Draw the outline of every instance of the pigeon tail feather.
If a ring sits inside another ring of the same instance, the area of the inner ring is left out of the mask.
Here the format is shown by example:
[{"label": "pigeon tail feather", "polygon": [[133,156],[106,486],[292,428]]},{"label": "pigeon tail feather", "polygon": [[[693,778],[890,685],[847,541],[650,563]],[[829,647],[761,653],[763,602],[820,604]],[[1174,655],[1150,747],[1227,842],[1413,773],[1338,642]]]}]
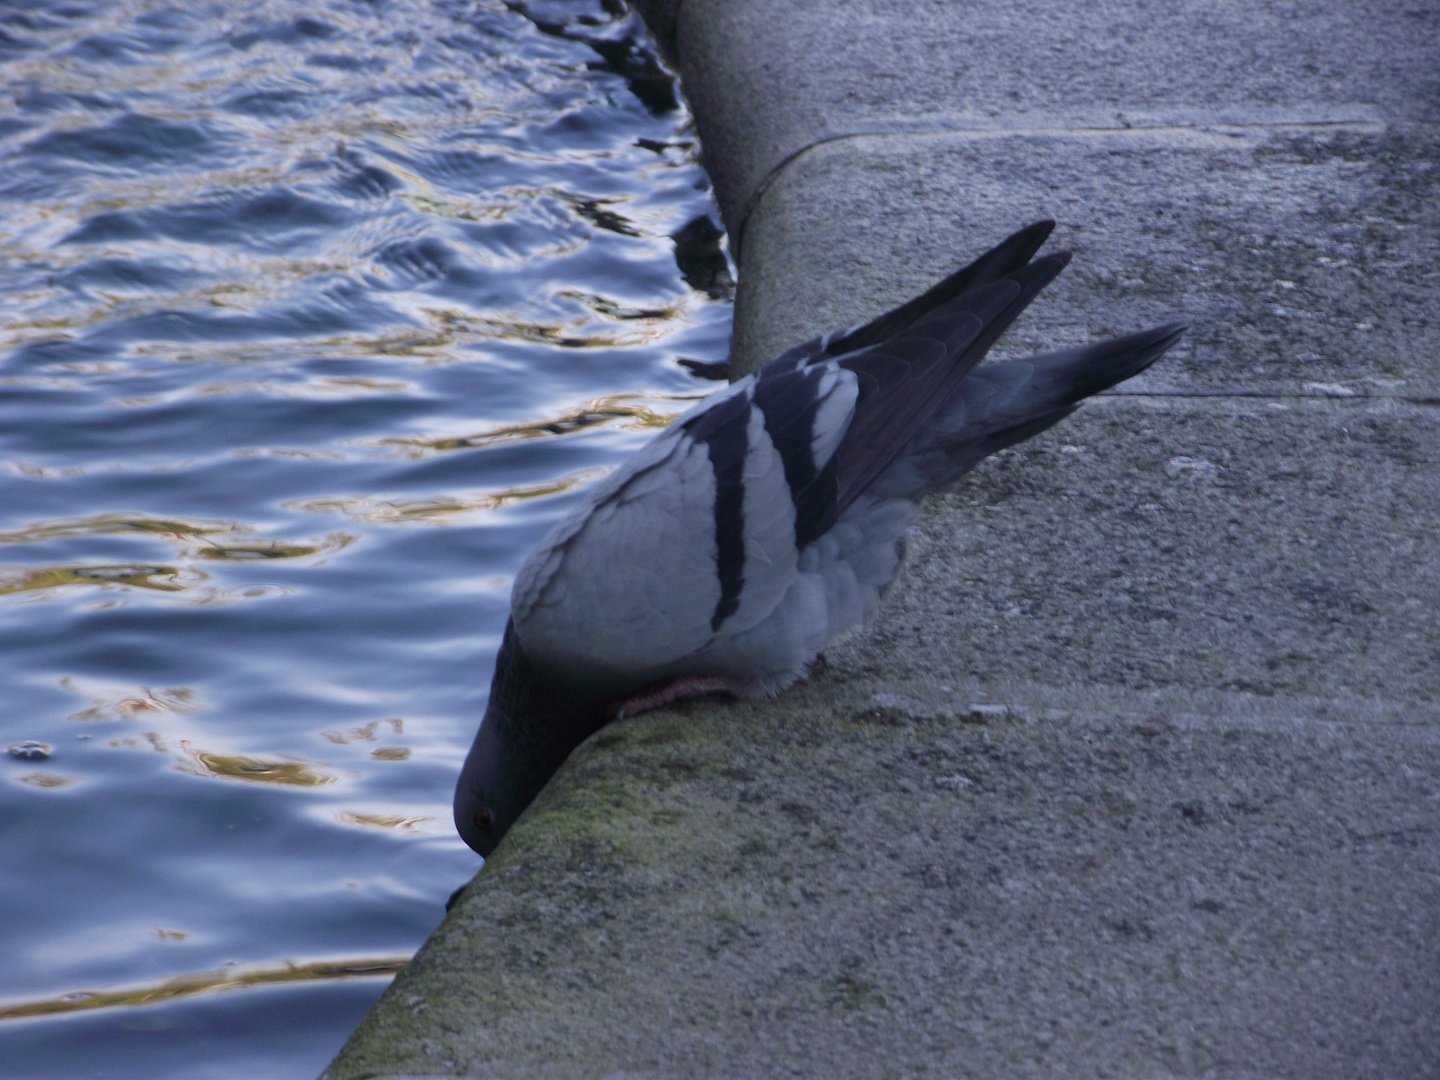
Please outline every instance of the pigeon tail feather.
[{"label": "pigeon tail feather", "polygon": [[1076,411],[1082,400],[1143,372],[1175,344],[1186,327],[1172,324],[1109,341],[1015,361],[988,364],[973,370],[927,428],[918,431],[906,450],[875,484],[876,493],[917,499],[933,491],[949,489],[984,457],[1034,437]]}]

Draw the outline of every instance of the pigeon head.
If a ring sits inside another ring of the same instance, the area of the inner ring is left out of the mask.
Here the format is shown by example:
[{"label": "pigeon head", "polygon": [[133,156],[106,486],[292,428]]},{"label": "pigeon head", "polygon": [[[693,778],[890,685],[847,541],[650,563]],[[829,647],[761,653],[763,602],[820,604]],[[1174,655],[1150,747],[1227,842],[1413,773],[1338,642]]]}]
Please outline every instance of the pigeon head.
[{"label": "pigeon head", "polygon": [[606,700],[547,677],[523,650],[511,621],[507,625],[499,654],[486,713],[461,771],[454,798],[454,819],[460,835],[473,850],[488,858],[498,843],[576,746],[607,722]]}]

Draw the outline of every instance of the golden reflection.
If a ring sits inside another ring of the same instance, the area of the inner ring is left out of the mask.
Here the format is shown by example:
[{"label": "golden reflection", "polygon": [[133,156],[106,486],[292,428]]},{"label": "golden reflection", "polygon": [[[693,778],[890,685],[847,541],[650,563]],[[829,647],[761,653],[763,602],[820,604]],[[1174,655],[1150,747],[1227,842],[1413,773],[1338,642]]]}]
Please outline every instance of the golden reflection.
[{"label": "golden reflection", "polygon": [[309,400],[327,400],[381,393],[403,393],[413,389],[413,384],[407,382],[352,378],[317,378],[297,382],[268,380],[238,380],[210,383],[189,387],[166,394],[115,399],[113,404],[121,407],[140,408],[173,403],[200,397],[209,398],[252,393],[266,394],[278,398]]},{"label": "golden reflection", "polygon": [[389,438],[378,441],[382,445],[395,445],[413,449],[410,456],[420,453],[475,448],[513,441],[564,435],[613,420],[624,419],[631,421],[620,426],[630,429],[655,429],[668,427],[681,412],[660,412],[637,402],[649,400],[691,402],[700,400],[707,395],[615,394],[595,399],[552,418],[505,426],[468,436],[441,438]]},{"label": "golden reflection", "polygon": [[297,545],[272,544],[243,546],[239,545],[222,546],[218,544],[200,549],[198,553],[201,557],[212,559],[225,559],[243,561],[291,558],[314,554],[320,548]]},{"label": "golden reflection", "polygon": [[342,811],[335,815],[338,820],[344,823],[373,827],[395,829],[406,831],[416,831],[416,825],[433,819],[425,816],[373,815]]},{"label": "golden reflection", "polygon": [[191,935],[187,932],[168,930],[161,928],[157,928],[155,932],[158,939],[162,941],[173,942],[179,942],[188,939]]},{"label": "golden reflection", "polygon": [[110,740],[105,744],[112,748],[137,748],[148,747],[158,752],[169,752],[162,737],[156,732],[148,732],[142,737],[127,737]]},{"label": "golden reflection", "polygon": [[232,456],[241,458],[258,457],[271,457],[296,460],[331,461],[343,462],[348,460],[345,454],[337,451],[291,448],[267,447],[245,447],[231,451]]},{"label": "golden reflection", "polygon": [[372,721],[362,726],[342,731],[322,731],[321,735],[333,743],[342,745],[358,741],[376,741],[379,728],[383,725],[388,725],[394,734],[402,734],[404,730],[404,722],[402,718],[393,718],[386,720]]},{"label": "golden reflection", "polygon": [[411,749],[402,747],[382,747],[371,751],[371,757],[377,760],[392,761],[399,761],[408,760],[411,755]]},{"label": "golden reflection", "polygon": [[35,787],[46,789],[53,789],[67,786],[74,782],[74,778],[70,777],[47,773],[33,773],[18,778],[19,782]]},{"label": "golden reflection", "polygon": [[202,558],[218,560],[243,561],[258,561],[294,558],[337,551],[347,546],[356,538],[352,535],[343,533],[333,533],[317,544],[286,544],[274,541],[260,543],[224,544],[208,540],[193,550]]},{"label": "golden reflection", "polygon": [[45,590],[72,585],[109,586],[131,586],[166,592],[180,592],[190,586],[181,582],[182,571],[174,567],[130,564],[68,567],[49,567],[0,574],[0,594]]},{"label": "golden reflection", "polygon": [[[608,332],[584,332],[585,319],[544,322],[477,314],[449,308],[419,307],[414,313],[426,319],[427,327],[393,327],[378,333],[344,333],[285,341],[285,354],[293,360],[316,359],[349,359],[368,356],[413,357],[433,363],[451,363],[463,358],[465,346],[496,340],[516,341],[570,348],[634,348],[658,342],[669,332],[669,323],[686,316],[684,301],[670,308],[631,309],[596,294],[577,292],[563,294],[584,304],[591,313],[612,325]],[[271,341],[221,342],[152,341],[132,347],[135,355],[178,363],[244,364],[274,362],[276,345]],[[292,392],[297,396],[330,396],[340,393],[375,392],[352,382],[347,391],[338,379],[325,388],[315,382]],[[217,384],[217,392],[235,392],[241,388],[283,393],[283,384],[258,382],[251,384]],[[145,398],[130,402],[143,404],[170,398]],[[183,391],[179,396],[192,395],[196,391]]]},{"label": "golden reflection", "polygon": [[[331,258],[312,259],[258,256],[248,253],[234,256],[246,267],[241,279],[204,284],[194,289],[159,293],[90,291],[96,300],[65,315],[7,320],[0,330],[0,341],[6,349],[61,336],[75,336],[122,315],[133,318],[164,311],[229,309],[255,312],[295,284],[317,276],[351,272],[355,263]],[[269,186],[266,170],[251,170],[246,174],[209,173],[187,178],[184,174],[167,176],[163,183],[138,182],[130,192],[79,203],[31,204],[21,210],[34,222],[63,222],[66,232],[99,213],[172,205],[183,192],[188,178],[203,189],[216,182],[248,181]],[[69,255],[49,248],[43,256],[56,271],[83,264],[94,256],[87,251]],[[0,244],[0,253],[12,258],[37,256],[31,249]],[[274,359],[273,344],[267,354],[255,358]],[[142,347],[135,350],[139,356],[152,352]],[[62,365],[59,370],[73,370],[75,365]],[[122,368],[112,364],[110,373]]]},{"label": "golden reflection", "polygon": [[181,762],[176,768],[200,776],[227,778],[256,782],[298,786],[318,786],[334,782],[337,778],[321,771],[312,764],[296,760],[269,760],[240,755],[225,755],[192,749],[185,740],[181,744],[194,763]]},{"label": "golden reflection", "polygon": [[649,344],[660,339],[667,332],[662,326],[607,334],[580,334],[575,320],[565,322],[530,322],[466,313],[452,309],[420,308],[422,312],[461,340],[501,339],[572,348],[631,348]]},{"label": "golden reflection", "polygon": [[[201,522],[156,518],[138,514],[116,513],[89,517],[37,523],[23,528],[0,532],[0,544],[25,544],[94,536],[133,536],[161,538],[176,543],[184,555],[210,560],[239,561],[266,561],[328,554],[345,548],[356,538],[342,531],[305,543],[240,539],[252,530],[239,522]],[[42,590],[71,584],[131,585],[170,592],[192,591],[209,576],[197,571],[183,572],[172,567],[120,565],[92,567],[47,567],[0,574],[0,593]],[[227,602],[273,594],[279,586],[247,586],[236,589],[202,590],[193,597],[199,603]]]},{"label": "golden reflection", "polygon": [[[72,714],[67,719],[79,721],[93,721],[117,719],[130,719],[147,713],[194,713],[204,708],[193,689],[185,687],[159,689],[141,688],[141,694],[119,698],[100,698],[84,694],[71,678],[61,679],[61,685],[71,692],[91,697],[94,706]],[[158,733],[146,733],[145,737],[159,750],[163,750]]]},{"label": "golden reflection", "polygon": [[[423,194],[412,191],[397,192],[397,197],[408,202],[418,210],[437,217],[458,220],[482,222],[499,222],[519,208],[519,204],[513,202],[499,203],[486,203],[435,194]],[[394,169],[394,163],[389,161],[390,168]]]},{"label": "golden reflection", "polygon": [[154,986],[106,992],[80,991],[45,1000],[12,1004],[0,1008],[0,1020],[25,1018],[120,1006],[150,1005],[210,991],[237,989],[281,983],[367,977],[392,977],[405,967],[411,957],[405,955],[378,958],[298,964],[288,963],[282,967],[244,971],[216,971],[178,977]]},{"label": "golden reflection", "polygon": [[[249,310],[258,309],[275,296],[274,279],[259,279],[270,281],[271,287],[263,291],[227,282],[195,290],[152,296],[137,294],[113,295],[96,289],[93,293],[100,301],[70,314],[9,322],[4,326],[6,347],[16,347],[61,336],[71,336],[108,323],[122,313],[128,318],[135,318],[148,313],[221,307]],[[57,266],[67,265],[65,260],[53,260]],[[74,331],[69,335],[57,335],[57,331]],[[243,296],[249,303],[239,302]],[[71,264],[84,260],[69,260]],[[82,215],[77,221],[86,220]]]},{"label": "golden reflection", "polygon": [[245,531],[239,523],[221,522],[193,522],[174,519],[153,518],[139,514],[113,513],[88,517],[38,523],[19,530],[0,531],[0,543],[34,543],[85,536],[140,534],[161,536],[173,539],[197,537],[220,533]]},{"label": "golden reflection", "polygon": [[[457,358],[450,354],[458,342],[454,336],[404,326],[379,335],[343,334],[322,338],[287,340],[284,344],[285,353],[295,361],[311,359],[350,359],[369,356],[412,356],[429,360],[449,361]],[[257,363],[275,361],[275,342],[217,342],[200,345],[182,342],[155,342],[133,347],[136,353],[178,363]]]},{"label": "golden reflection", "polygon": [[24,477],[34,479],[63,479],[83,475],[84,471],[83,467],[50,467],[40,466],[25,462],[12,460],[4,463],[4,467],[8,470]]},{"label": "golden reflection", "polygon": [[[596,294],[573,292],[565,295],[584,304],[591,313],[612,325],[608,332],[584,332],[585,319],[543,322],[476,314],[455,309],[422,306],[415,311],[430,324],[425,327],[394,327],[378,333],[347,333],[285,341],[285,353],[293,359],[344,359],[369,356],[411,357],[444,364],[462,358],[465,346],[499,339],[571,348],[631,348],[652,344],[668,334],[670,323],[685,316],[684,303],[667,308],[631,309]],[[268,363],[275,359],[275,342],[205,342],[155,341],[133,347],[134,354],[177,363]],[[256,389],[294,396],[333,396],[343,393],[374,392],[381,388],[333,380],[326,384],[314,382],[287,391],[285,383],[216,384],[211,393],[225,393]],[[169,399],[134,399],[140,404]],[[183,391],[180,396],[192,395],[197,391]]]},{"label": "golden reflection", "polygon": [[315,499],[281,504],[288,508],[314,513],[340,512],[353,521],[380,524],[397,524],[415,522],[436,525],[463,513],[494,510],[513,502],[550,496],[564,492],[577,485],[604,476],[605,470],[590,469],[552,481],[481,494],[468,498],[445,496],[413,501],[386,500],[369,497]]}]

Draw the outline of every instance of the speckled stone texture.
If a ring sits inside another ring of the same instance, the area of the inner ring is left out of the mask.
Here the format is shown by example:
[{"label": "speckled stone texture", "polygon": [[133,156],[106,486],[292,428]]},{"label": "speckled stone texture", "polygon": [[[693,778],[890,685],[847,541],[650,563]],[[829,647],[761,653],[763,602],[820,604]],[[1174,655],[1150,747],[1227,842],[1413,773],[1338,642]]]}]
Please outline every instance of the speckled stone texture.
[{"label": "speckled stone texture", "polygon": [[996,355],[1059,347],[1181,318],[1193,328],[1163,363],[1039,438],[995,457],[955,493],[932,500],[913,527],[910,562],[876,622],[829,652],[826,672],[769,704],[698,703],[611,726],[575,754],[325,1074],[334,1080],[405,1074],[509,1078],[1440,1077],[1440,108],[1440,8],[1412,2],[851,2],[835,0],[642,0],[641,7],[680,70],[741,269],[733,363],[742,370],[815,333],[872,317],[1026,222],[1049,215],[1076,261],[1003,341]]}]

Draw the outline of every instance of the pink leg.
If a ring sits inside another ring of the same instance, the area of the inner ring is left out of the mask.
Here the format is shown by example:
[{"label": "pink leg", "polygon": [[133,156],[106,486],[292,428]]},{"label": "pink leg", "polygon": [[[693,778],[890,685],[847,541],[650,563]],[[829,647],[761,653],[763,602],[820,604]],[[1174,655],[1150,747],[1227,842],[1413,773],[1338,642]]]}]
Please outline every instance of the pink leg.
[{"label": "pink leg", "polygon": [[611,707],[612,718],[619,719],[636,715],[682,699],[729,691],[729,684],[725,679],[718,677],[686,676],[655,684],[619,702]]}]

